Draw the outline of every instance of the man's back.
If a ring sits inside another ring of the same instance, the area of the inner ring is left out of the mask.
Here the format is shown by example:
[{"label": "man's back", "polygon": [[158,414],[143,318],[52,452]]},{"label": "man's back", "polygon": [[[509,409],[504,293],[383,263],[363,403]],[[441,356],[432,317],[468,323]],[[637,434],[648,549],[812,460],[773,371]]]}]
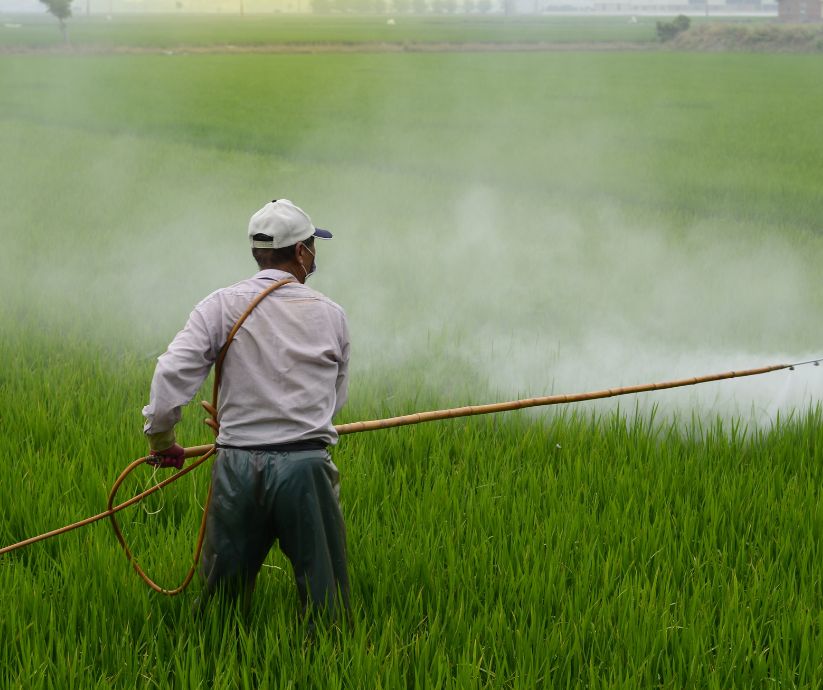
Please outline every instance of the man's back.
[{"label": "man's back", "polygon": [[[331,419],[346,401],[349,348],[349,338],[345,314],[342,308],[320,293],[297,281],[280,287],[258,304],[235,336],[224,361],[218,401],[219,434],[217,443],[224,446],[245,447],[291,443],[310,439],[332,445],[338,440]],[[265,268],[252,278],[212,293],[195,307],[186,325],[159,359],[152,385],[150,404],[144,409],[147,433],[172,426],[180,419],[180,408],[199,388],[224,344],[232,328],[254,298],[274,281],[293,277],[285,271]]]},{"label": "man's back", "polygon": [[[345,315],[340,307],[320,293],[298,283],[290,283],[273,292],[258,305],[237,333],[224,361],[222,383],[219,395],[220,444],[242,447],[289,443],[309,439],[324,441],[330,445],[336,443],[337,435],[330,421],[346,400],[349,341]],[[276,280],[290,277],[281,271],[268,269],[247,280],[213,294],[196,307],[210,320],[220,319],[220,330],[230,329],[254,297]]]}]

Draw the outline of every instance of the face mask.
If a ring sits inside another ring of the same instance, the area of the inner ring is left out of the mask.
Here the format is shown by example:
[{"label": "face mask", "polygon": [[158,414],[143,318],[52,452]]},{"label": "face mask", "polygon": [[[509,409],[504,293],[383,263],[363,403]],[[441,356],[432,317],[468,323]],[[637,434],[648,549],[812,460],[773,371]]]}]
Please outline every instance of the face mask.
[{"label": "face mask", "polygon": [[312,255],[313,261],[308,272],[304,267],[303,269],[306,274],[304,280],[305,281],[312,275],[316,272],[317,268],[315,257],[315,252],[311,251],[304,243],[303,247]]}]

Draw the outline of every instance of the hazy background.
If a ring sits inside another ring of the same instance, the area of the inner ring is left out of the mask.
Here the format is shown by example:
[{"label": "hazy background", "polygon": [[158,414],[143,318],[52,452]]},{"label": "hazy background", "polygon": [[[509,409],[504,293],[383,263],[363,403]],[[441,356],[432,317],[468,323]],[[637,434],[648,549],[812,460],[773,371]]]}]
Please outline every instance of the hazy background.
[{"label": "hazy background", "polygon": [[[336,236],[318,247],[318,272],[309,283],[346,307],[353,339],[353,395],[384,396],[392,412],[405,412],[409,389],[447,406],[622,386],[823,356],[818,208],[807,204],[803,182],[786,183],[783,172],[812,166],[820,145],[807,146],[802,128],[814,128],[807,111],[795,113],[802,131],[782,126],[779,118],[815,79],[819,67],[801,57],[785,92],[775,93],[766,58],[749,69],[733,56],[725,64],[706,56],[657,56],[659,69],[644,71],[648,55],[577,55],[331,56],[115,56],[0,60],[0,162],[4,327],[83,341],[112,358],[129,351],[150,362],[183,324],[193,305],[211,291],[255,272],[245,236],[248,217],[271,197],[290,198]],[[661,414],[742,415],[760,423],[819,398],[823,384],[819,369],[807,369],[641,397],[641,407],[659,403]]]}]

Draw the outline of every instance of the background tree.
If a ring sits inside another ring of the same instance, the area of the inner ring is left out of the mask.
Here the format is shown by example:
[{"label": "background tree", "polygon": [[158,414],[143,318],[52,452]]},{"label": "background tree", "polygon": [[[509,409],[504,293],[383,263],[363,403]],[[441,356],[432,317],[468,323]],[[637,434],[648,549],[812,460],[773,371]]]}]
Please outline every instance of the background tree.
[{"label": "background tree", "polygon": [[477,8],[479,12],[485,14],[491,11],[492,7],[491,0],[478,0]]},{"label": "background tree", "polygon": [[66,21],[72,14],[71,9],[72,0],[39,0],[47,7],[47,11],[53,15],[58,19],[60,30],[63,36],[64,42],[68,43],[68,35]]},{"label": "background tree", "polygon": [[412,0],[412,8],[414,13],[420,15],[427,13],[428,5],[427,0]]},{"label": "background tree", "polygon": [[657,21],[656,26],[658,39],[663,42],[671,40],[681,33],[689,29],[690,25],[690,18],[684,15],[678,15],[675,19],[670,22]]}]

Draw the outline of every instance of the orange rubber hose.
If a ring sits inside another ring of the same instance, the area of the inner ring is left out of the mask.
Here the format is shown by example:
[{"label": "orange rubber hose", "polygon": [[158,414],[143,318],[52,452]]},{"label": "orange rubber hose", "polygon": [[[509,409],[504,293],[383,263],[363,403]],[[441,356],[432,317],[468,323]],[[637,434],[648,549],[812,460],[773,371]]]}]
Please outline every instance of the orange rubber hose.
[{"label": "orange rubber hose", "polygon": [[[149,458],[142,458],[130,464],[121,474],[113,485],[109,495],[107,507],[113,530],[128,560],[141,579],[154,591],[171,596],[181,593],[188,585],[193,578],[202,549],[205,533],[206,520],[212,492],[210,483],[196,543],[193,559],[193,564],[189,569],[180,585],[172,589],[165,589],[150,578],[135,559],[114,516],[121,507],[113,508],[113,504],[120,487],[131,472]],[[166,480],[166,484],[180,478],[200,465],[216,453],[216,448],[213,446],[196,461]],[[155,489],[160,487],[162,483],[156,485]]]},{"label": "orange rubber hose", "polygon": [[[66,526],[38,535],[0,549],[0,556],[24,547],[93,523],[108,517],[138,502],[184,476],[194,469],[199,466],[200,462],[195,462],[152,487],[115,506],[109,508],[105,511]],[[123,475],[129,473],[138,466],[151,458],[151,456],[145,456],[134,461],[123,471]],[[186,457],[193,457],[197,453],[187,454]],[[122,474],[118,481],[124,478]],[[214,446],[206,446],[207,449]]]},{"label": "orange rubber hose", "polygon": [[[140,577],[150,588],[159,593],[174,596],[184,591],[193,578],[199,562],[205,536],[206,524],[212,493],[212,487],[210,483],[196,542],[192,564],[180,585],[171,589],[163,588],[148,576],[133,556],[116,519],[112,507],[120,486],[134,469],[148,459],[144,458],[130,464],[121,474],[113,485],[108,498],[109,515],[114,532],[129,562]],[[284,285],[293,282],[293,277],[275,282],[256,296],[233,326],[216,360],[212,399],[211,403],[204,403],[204,407],[212,416],[206,422],[217,436],[219,429],[217,417],[217,409],[219,389],[222,377],[222,367],[227,351],[239,329],[251,313],[264,298]],[[200,465],[216,453],[216,448],[213,444],[201,454],[198,460],[176,474],[172,479],[176,479]],[[195,454],[188,452],[184,455],[189,458]]]}]

